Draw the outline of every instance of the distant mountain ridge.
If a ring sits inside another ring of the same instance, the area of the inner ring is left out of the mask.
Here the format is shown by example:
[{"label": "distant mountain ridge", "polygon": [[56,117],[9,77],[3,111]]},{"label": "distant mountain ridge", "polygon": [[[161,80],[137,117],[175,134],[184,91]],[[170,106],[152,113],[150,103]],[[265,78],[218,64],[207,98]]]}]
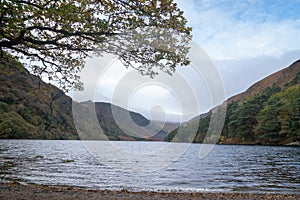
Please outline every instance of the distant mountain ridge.
[{"label": "distant mountain ridge", "polygon": [[[14,60],[7,60],[1,59],[0,66],[0,79],[1,83],[0,88],[0,139],[92,139],[127,140],[161,140],[165,137],[170,126],[174,126],[174,123],[166,123],[166,127],[161,130],[155,125],[151,127],[157,134],[147,138],[141,138],[125,133],[116,123],[112,114],[112,107],[117,112],[128,113],[136,124],[143,127],[149,125],[150,121],[139,113],[129,111],[109,103],[95,102],[81,102],[83,103],[73,102],[73,106],[75,106],[83,111],[85,110],[85,106],[90,105],[96,112],[96,117],[97,122],[93,124],[88,120],[83,120],[79,127],[75,126],[72,112],[72,99],[64,94],[61,90],[54,86],[44,82],[38,77],[31,74],[19,63]],[[98,130],[95,126],[96,123],[100,125],[105,137],[100,137],[96,135]],[[83,132],[87,130],[94,132],[87,134]]]},{"label": "distant mountain ridge", "polygon": [[[98,123],[106,137],[103,138],[95,136],[91,137],[94,139],[124,140],[141,140],[158,141],[162,141],[168,132],[167,128],[164,127],[161,129],[157,124],[151,124],[151,121],[139,113],[127,110],[118,106],[109,103],[99,102],[95,102],[88,101],[79,103],[80,106],[88,108],[87,114],[90,113],[95,112],[96,117],[97,121],[94,126],[98,126]],[[150,132],[154,134],[148,137],[142,132],[146,133]],[[81,138],[90,139],[85,137],[84,132]],[[166,123],[166,127],[171,124],[172,123]],[[115,120],[118,118],[121,122],[121,123]],[[94,119],[90,119],[91,122]],[[98,132],[96,130],[92,132]],[[83,121],[88,121],[87,119]]]}]

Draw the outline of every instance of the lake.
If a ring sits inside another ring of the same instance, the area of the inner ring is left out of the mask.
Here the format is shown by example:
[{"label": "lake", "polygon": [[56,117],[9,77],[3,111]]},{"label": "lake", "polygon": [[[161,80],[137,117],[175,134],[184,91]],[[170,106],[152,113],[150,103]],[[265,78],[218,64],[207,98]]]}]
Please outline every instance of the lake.
[{"label": "lake", "polygon": [[[63,141],[31,140],[0,140],[0,175],[1,181],[17,181],[25,184],[30,183],[53,185],[82,186],[91,189],[100,189],[119,190],[126,189],[132,191],[172,191],[195,192],[228,192],[283,193],[300,193],[300,147],[292,147],[251,146],[235,145],[222,145],[208,146],[201,144],[191,144],[156,142],[93,141]],[[200,153],[207,147],[211,148],[205,155]]]}]

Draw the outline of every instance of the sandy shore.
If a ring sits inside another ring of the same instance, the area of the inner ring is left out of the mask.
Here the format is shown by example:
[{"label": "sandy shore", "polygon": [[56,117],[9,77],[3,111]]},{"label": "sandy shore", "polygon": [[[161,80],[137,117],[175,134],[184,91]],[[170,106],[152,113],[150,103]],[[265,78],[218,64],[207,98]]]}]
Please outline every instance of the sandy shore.
[{"label": "sandy shore", "polygon": [[21,185],[17,183],[0,183],[0,199],[6,199],[4,200],[15,199],[44,199],[42,200],[51,199],[76,199],[80,200],[101,199],[126,199],[131,200],[144,199],[148,200],[157,199],[227,199],[249,199],[253,200],[262,199],[273,199],[271,200],[280,199],[300,199],[300,194],[258,194],[236,193],[175,193],[153,192],[139,192],[119,191],[97,190],[89,190],[84,188],[76,187],[60,186],[30,185]]}]

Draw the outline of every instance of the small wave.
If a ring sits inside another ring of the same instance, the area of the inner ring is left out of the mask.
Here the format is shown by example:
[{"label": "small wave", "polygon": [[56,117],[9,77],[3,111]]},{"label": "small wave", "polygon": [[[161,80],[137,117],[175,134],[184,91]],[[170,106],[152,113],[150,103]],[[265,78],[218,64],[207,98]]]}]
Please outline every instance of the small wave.
[{"label": "small wave", "polygon": [[[175,193],[198,193],[196,192],[203,193],[226,193],[232,191],[231,189],[223,189],[205,188],[195,188],[191,187],[187,188],[183,188],[177,187],[171,188],[167,187],[169,188],[162,188],[151,190],[150,191],[157,192]],[[148,188],[146,189],[142,189],[142,191],[148,191],[150,190]]]}]

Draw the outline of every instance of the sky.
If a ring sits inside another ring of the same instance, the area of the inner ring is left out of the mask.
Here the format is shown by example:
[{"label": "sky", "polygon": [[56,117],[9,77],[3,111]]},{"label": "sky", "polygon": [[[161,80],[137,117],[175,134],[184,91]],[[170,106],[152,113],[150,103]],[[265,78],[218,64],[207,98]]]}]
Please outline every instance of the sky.
[{"label": "sky", "polygon": [[254,83],[270,74],[288,66],[300,58],[300,0],[175,0],[179,8],[184,11],[184,15],[188,21],[188,26],[192,27],[193,40],[194,46],[192,53],[197,61],[197,56],[203,58],[205,62],[200,61],[192,62],[191,66],[177,69],[175,75],[171,76],[163,74],[154,79],[141,76],[134,70],[126,69],[116,58],[106,55],[101,58],[88,59],[81,76],[85,86],[84,91],[71,94],[75,100],[80,101],[88,100],[109,102],[140,113],[153,120],[180,121],[185,121],[197,115],[205,112],[230,97],[244,91]]}]

